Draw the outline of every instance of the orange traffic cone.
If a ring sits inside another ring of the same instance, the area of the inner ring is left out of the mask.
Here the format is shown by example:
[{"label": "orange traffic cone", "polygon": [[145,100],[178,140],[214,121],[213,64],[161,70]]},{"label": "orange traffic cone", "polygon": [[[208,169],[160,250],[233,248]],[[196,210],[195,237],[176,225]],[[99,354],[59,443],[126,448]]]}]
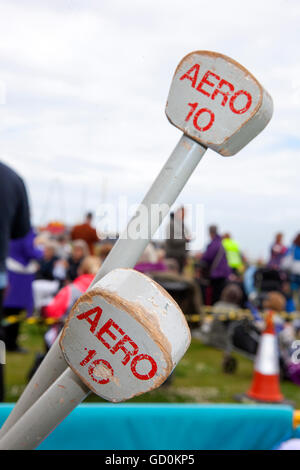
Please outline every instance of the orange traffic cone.
[{"label": "orange traffic cone", "polygon": [[254,374],[252,384],[246,395],[249,398],[257,401],[275,403],[283,402],[284,398],[280,390],[279,381],[279,365],[277,341],[275,331],[273,320],[273,312],[269,311],[266,321],[266,328],[261,337],[254,365]]}]

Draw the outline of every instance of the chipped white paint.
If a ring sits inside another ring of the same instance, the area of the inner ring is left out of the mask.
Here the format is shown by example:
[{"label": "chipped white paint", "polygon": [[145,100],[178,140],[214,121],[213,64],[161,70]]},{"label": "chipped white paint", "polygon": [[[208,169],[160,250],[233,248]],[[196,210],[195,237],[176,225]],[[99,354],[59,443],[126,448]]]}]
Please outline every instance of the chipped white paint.
[{"label": "chipped white paint", "polygon": [[89,292],[81,298],[74,308],[63,331],[61,342],[62,351],[68,364],[84,383],[96,393],[107,400],[115,402],[123,401],[157,387],[163,383],[186,351],[190,343],[190,332],[182,311],[166,291],[148,277],[132,269],[116,269],[97,282]]},{"label": "chipped white paint", "polygon": [[250,72],[235,61],[221,54],[205,51],[196,51],[186,56],[180,63],[175,72],[170,90],[166,109],[166,113],[171,123],[180,129],[187,135],[201,144],[214,150],[226,156],[235,154],[264,129],[272,116],[273,108],[272,99]]},{"label": "chipped white paint", "polygon": [[172,362],[174,367],[182,357],[190,343],[190,331],[187,325],[184,315],[179,307],[163,288],[150,278],[132,269],[116,269],[104,277],[94,288],[101,285],[104,289],[116,294],[128,302],[137,303],[148,312],[149,317],[152,318],[154,323],[158,322],[160,330],[167,337],[171,347]]}]

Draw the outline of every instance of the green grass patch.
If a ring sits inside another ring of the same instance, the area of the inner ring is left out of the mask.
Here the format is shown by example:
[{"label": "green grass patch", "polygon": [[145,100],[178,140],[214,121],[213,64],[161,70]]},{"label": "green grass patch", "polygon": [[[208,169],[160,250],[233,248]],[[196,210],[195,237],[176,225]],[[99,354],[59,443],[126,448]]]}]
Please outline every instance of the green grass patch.
[{"label": "green grass patch", "polygon": [[[232,403],[236,394],[244,393],[250,387],[253,371],[253,364],[250,360],[235,353],[238,363],[237,371],[233,375],[225,374],[222,370],[223,353],[215,349],[202,344],[199,340],[193,339],[190,348],[175,370],[170,382],[158,389],[134,398],[128,402],[144,403],[148,402],[165,403]],[[5,367],[6,394],[5,401],[10,402],[15,402],[26,386],[28,373],[33,364],[36,353],[44,351],[43,336],[46,328],[39,325],[22,324],[20,339],[20,345],[28,350],[28,354],[7,353],[7,363]],[[281,383],[281,388],[285,397],[295,403],[295,407],[300,409],[300,388],[293,383],[285,381]],[[86,401],[91,402],[99,402],[104,401],[96,396],[91,394]]]}]

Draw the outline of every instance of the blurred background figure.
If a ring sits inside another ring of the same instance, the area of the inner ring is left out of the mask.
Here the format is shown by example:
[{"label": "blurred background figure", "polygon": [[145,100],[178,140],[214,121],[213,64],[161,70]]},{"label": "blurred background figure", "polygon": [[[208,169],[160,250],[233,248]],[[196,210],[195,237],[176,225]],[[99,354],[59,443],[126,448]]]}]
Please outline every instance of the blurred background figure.
[{"label": "blurred background figure", "polygon": [[89,255],[89,248],[87,242],[83,240],[78,239],[73,242],[71,250],[71,255],[69,256],[65,265],[67,269],[66,274],[66,279],[72,282],[77,278],[78,274],[78,270],[79,266],[85,257]]},{"label": "blurred background figure", "polygon": [[61,320],[66,317],[77,300],[87,289],[91,283],[101,264],[100,259],[95,256],[88,256],[83,258],[78,268],[75,280],[62,288],[48,305],[42,308],[42,315],[47,318],[53,318]]},{"label": "blurred background figure", "polygon": [[256,292],[255,279],[255,275],[257,268],[258,267],[254,264],[248,264],[245,268],[245,270],[243,276],[243,287],[246,294],[249,299],[251,301],[251,297],[255,296]]},{"label": "blurred background figure", "polygon": [[186,212],[184,207],[180,207],[174,212],[170,212],[170,220],[166,232],[166,239],[165,244],[166,258],[171,258],[176,260],[178,264],[180,273],[182,272],[185,266],[187,257],[187,248],[186,246],[187,242],[191,241],[191,237],[188,229],[185,223]]},{"label": "blurred background figure", "polygon": [[275,240],[271,248],[270,259],[268,265],[270,268],[274,269],[278,269],[280,268],[280,264],[287,251],[287,247],[283,244],[283,235],[282,233],[278,233],[275,238]]},{"label": "blurred background figure", "polygon": [[[4,317],[14,316],[18,318],[24,309],[28,316],[32,316],[34,308],[32,286],[38,267],[36,260],[40,260],[43,256],[43,252],[34,246],[35,233],[32,229],[23,237],[10,241],[8,257],[6,263],[8,271],[8,285],[5,293],[4,304]],[[17,342],[19,332],[20,320],[9,325],[5,326],[5,340],[7,351],[24,352],[19,346]]]},{"label": "blurred background figure", "polygon": [[225,233],[223,237],[222,243],[225,250],[227,262],[229,266],[234,274],[239,275],[243,272],[244,266],[241,252],[238,243],[233,239],[229,233]]},{"label": "blurred background figure", "polygon": [[98,245],[97,254],[99,257],[101,261],[102,264],[112,249],[113,248],[113,244],[111,243],[100,243],[102,244]]},{"label": "blurred background figure", "polygon": [[58,247],[57,242],[53,240],[50,240],[45,243],[42,257],[39,262],[39,268],[36,274],[36,279],[52,281],[58,278],[56,274],[55,269],[56,264],[59,259],[57,251],[58,251]]},{"label": "blurred background figure", "polygon": [[78,239],[83,240],[86,242],[89,248],[90,254],[94,255],[94,245],[99,242],[99,238],[97,234],[96,230],[92,225],[93,214],[90,211],[86,216],[85,221],[81,224],[75,225],[71,231],[71,238],[73,241]]},{"label": "blurred background figure", "polygon": [[243,302],[244,294],[243,289],[236,283],[228,283],[221,292],[220,299],[213,306],[212,311],[213,315],[210,322],[204,322],[201,329],[206,336],[206,341],[210,344],[219,348],[224,351],[222,366],[224,373],[234,373],[237,367],[237,360],[232,354],[233,351],[237,351],[253,360],[257,349],[260,333],[255,322],[249,319],[245,318],[241,320],[228,318],[225,320],[220,320],[220,316],[225,313],[230,313],[237,316]]},{"label": "blurred background figure", "polygon": [[284,281],[283,280],[281,291],[284,296],[285,296],[286,302],[285,309],[287,313],[291,313],[296,311],[296,308],[295,303],[293,297],[293,292],[291,286],[291,284],[288,279]]},{"label": "blurred background figure", "polygon": [[35,308],[38,310],[45,305],[47,305],[52,298],[57,292],[62,283],[65,278],[65,270],[61,265],[57,252],[58,246],[56,242],[52,240],[45,242],[43,256],[39,263],[39,268],[36,274],[36,278],[32,284],[33,288],[34,304]]},{"label": "blurred background figure", "polygon": [[228,278],[231,273],[231,270],[228,264],[224,247],[222,243],[222,239],[218,232],[217,226],[212,224],[209,228],[209,235],[211,240],[200,260],[200,264],[202,275],[207,281],[207,286],[205,299],[207,305],[211,305],[217,302],[220,298],[221,293],[226,284]]},{"label": "blurred background figure", "polygon": [[281,264],[281,268],[289,272],[290,276],[292,294],[296,309],[300,311],[300,232],[295,238],[291,246],[286,253],[286,254],[282,259]]},{"label": "blurred background figure", "polygon": [[235,310],[241,308],[241,304],[243,299],[243,292],[241,288],[235,284],[231,283],[223,288],[220,296],[220,300],[215,303],[213,310],[215,312],[223,312],[227,310]]},{"label": "blurred background figure", "polygon": [[164,259],[164,250],[157,250],[152,243],[149,243],[140,258],[135,268],[138,271],[146,274],[146,273],[166,271],[167,269],[167,265]]},{"label": "blurred background figure", "polygon": [[44,358],[47,352],[51,347],[62,329],[66,318],[70,312],[73,306],[78,299],[88,288],[101,265],[100,259],[95,256],[86,256],[79,265],[76,279],[71,283],[63,287],[49,303],[41,308],[41,315],[46,318],[50,318],[56,320],[54,324],[50,326],[44,336],[45,352],[36,354],[34,362],[28,374],[28,381],[32,377]]},{"label": "blurred background figure", "polygon": [[[4,292],[7,285],[6,260],[9,248],[9,240],[25,237],[31,228],[30,219],[29,206],[27,194],[23,181],[12,169],[0,162],[0,320],[2,323],[3,317],[3,302]],[[0,363],[0,403],[4,398],[3,365]],[[4,333],[0,323],[0,340],[4,341]]]},{"label": "blurred background figure", "polygon": [[57,238],[57,245],[58,243],[57,249],[57,253],[58,257],[62,259],[66,259],[70,257],[71,253],[71,249],[72,249],[70,241],[67,235],[63,234],[64,235],[59,235]]},{"label": "blurred background figure", "polygon": [[267,311],[267,310],[271,310],[278,313],[285,311],[286,300],[283,294],[277,291],[272,291],[268,292],[263,302],[263,309]]},{"label": "blurred background figure", "polygon": [[[193,315],[200,316],[202,312],[201,308],[203,304],[202,299],[201,291],[198,284],[195,279],[189,278],[185,275],[179,272],[179,266],[177,262],[174,258],[166,258],[164,249],[158,249],[150,242],[141,256],[139,261],[135,267],[136,270],[149,276],[164,288],[173,298],[177,302],[184,314],[189,316]],[[199,323],[199,317],[197,322],[188,325],[191,327],[197,327]]]}]

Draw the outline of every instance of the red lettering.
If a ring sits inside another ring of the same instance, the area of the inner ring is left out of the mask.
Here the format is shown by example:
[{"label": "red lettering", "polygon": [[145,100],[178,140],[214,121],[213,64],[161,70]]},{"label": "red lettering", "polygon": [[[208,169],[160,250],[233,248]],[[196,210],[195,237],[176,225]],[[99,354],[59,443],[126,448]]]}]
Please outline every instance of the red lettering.
[{"label": "red lettering", "polygon": [[[111,366],[108,361],[102,359],[98,359],[93,362],[89,367],[88,372],[91,377],[93,381],[97,382],[99,384],[106,384],[110,381],[110,377],[114,376],[114,372]],[[98,365],[98,369],[95,375],[95,369]],[[97,378],[102,376],[104,376],[104,378],[100,379]],[[103,366],[99,368],[99,364],[103,364]]]},{"label": "red lettering", "polygon": [[[138,352],[139,348],[138,347],[131,338],[127,335],[126,335],[111,349],[111,353],[114,354],[120,349],[124,352],[125,356],[122,362],[123,365],[126,365],[129,361],[131,356],[135,356]],[[132,347],[133,349],[130,351],[126,348],[124,346],[125,343],[129,343]]]},{"label": "red lettering", "polygon": [[[157,370],[157,365],[155,361],[151,356],[144,354],[140,354],[133,359],[131,363],[131,370],[134,376],[139,379],[142,380],[148,380],[152,378],[156,374]],[[150,362],[151,366],[151,369],[148,374],[141,374],[136,371],[136,367],[138,362],[143,361],[141,360],[146,360]]]},{"label": "red lettering", "polygon": [[[94,333],[97,326],[102,313],[102,309],[100,307],[96,307],[84,313],[77,315],[77,317],[80,321],[81,320],[85,319],[91,325],[90,330],[93,334]],[[90,317],[95,314],[95,317],[92,321]]]},{"label": "red lettering", "polygon": [[[231,93],[234,91],[234,86],[229,82],[223,79],[219,82],[219,84],[218,86],[212,95],[210,99],[215,100],[215,97],[219,94],[221,94],[223,97],[221,104],[223,106],[225,106]],[[223,91],[220,89],[224,86],[226,86],[230,89],[227,91]]]},{"label": "red lettering", "polygon": [[[214,113],[210,110],[206,108],[202,108],[195,114],[194,118],[193,123],[196,129],[202,132],[204,132],[211,128],[214,122],[215,118],[215,117]],[[203,127],[200,127],[198,124],[198,119],[201,114],[204,114],[202,113],[207,113],[210,115],[210,119],[207,125]]]},{"label": "red lettering", "polygon": [[115,334],[110,330],[111,327],[115,328],[122,336],[124,335],[124,331],[111,319],[109,319],[101,328],[97,333],[96,336],[103,344],[108,350],[112,347],[102,338],[103,334],[107,334],[115,341],[117,338]]},{"label": "red lettering", "polygon": [[80,363],[81,366],[86,366],[96,354],[96,351],[94,350],[89,350],[88,354]]},{"label": "red lettering", "polygon": [[[246,91],[242,90],[240,90],[233,95],[230,100],[230,110],[236,114],[242,114],[248,111],[251,106],[252,102],[252,98],[251,94]],[[247,99],[247,102],[245,106],[239,110],[235,108],[235,101],[238,96],[240,96],[241,95],[245,95]]]},{"label": "red lettering", "polygon": [[[191,68],[181,77],[180,76],[180,80],[188,79],[191,80],[192,84],[191,86],[194,88],[197,81],[200,65],[198,64],[196,64]],[[194,74],[193,76],[189,75],[195,70]]]},{"label": "red lettering", "polygon": [[198,91],[209,97],[210,97],[210,94],[202,88],[203,84],[206,84],[211,87],[213,87],[216,85],[208,80],[206,79],[210,76],[216,77],[215,78],[220,81],[220,77],[214,73],[210,71],[207,71],[204,75],[197,88],[197,92]]},{"label": "red lettering", "polygon": [[190,118],[196,109],[198,105],[198,103],[188,103],[189,106],[191,106],[191,110],[188,114],[185,120],[187,122],[188,122]]}]

